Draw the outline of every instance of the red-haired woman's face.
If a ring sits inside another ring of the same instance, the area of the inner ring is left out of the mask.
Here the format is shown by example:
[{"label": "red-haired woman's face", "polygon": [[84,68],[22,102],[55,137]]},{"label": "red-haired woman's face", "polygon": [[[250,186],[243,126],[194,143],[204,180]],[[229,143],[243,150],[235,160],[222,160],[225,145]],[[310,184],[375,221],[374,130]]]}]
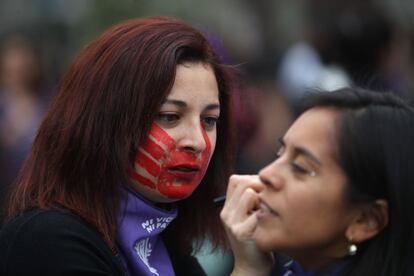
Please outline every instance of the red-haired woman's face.
[{"label": "red-haired woman's face", "polygon": [[175,81],[171,91],[152,124],[147,140],[139,149],[136,156],[134,170],[131,174],[135,190],[150,200],[157,202],[170,202],[186,198],[192,194],[199,184],[206,171],[216,144],[216,123],[220,113],[219,93],[216,79],[212,68],[208,65],[201,63],[186,63],[177,66]]}]

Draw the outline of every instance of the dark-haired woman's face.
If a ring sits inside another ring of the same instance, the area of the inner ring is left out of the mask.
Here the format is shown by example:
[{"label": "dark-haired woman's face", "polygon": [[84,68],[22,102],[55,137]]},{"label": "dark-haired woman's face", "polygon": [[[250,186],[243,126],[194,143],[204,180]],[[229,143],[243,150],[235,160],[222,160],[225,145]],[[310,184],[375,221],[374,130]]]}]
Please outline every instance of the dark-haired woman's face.
[{"label": "dark-haired woman's face", "polygon": [[163,104],[152,125],[147,141],[140,147],[135,160],[135,167],[131,175],[134,181],[134,189],[149,199],[156,202],[169,202],[183,199],[191,195],[199,184],[206,171],[216,143],[216,123],[220,114],[219,92],[216,79],[211,67],[202,63],[187,63],[177,66],[176,77],[172,90]]},{"label": "dark-haired woman's face", "polygon": [[315,108],[306,112],[296,120],[281,140],[281,146],[278,159],[263,169],[259,175],[265,186],[264,190],[259,193],[260,207],[258,214],[258,224],[254,234],[255,239],[259,247],[267,251],[276,250],[286,253],[306,264],[316,260],[321,261],[346,255],[348,243],[346,237],[346,231],[354,216],[354,211],[348,208],[345,201],[346,176],[335,159],[336,145],[336,119],[338,115],[338,111],[328,108]]}]

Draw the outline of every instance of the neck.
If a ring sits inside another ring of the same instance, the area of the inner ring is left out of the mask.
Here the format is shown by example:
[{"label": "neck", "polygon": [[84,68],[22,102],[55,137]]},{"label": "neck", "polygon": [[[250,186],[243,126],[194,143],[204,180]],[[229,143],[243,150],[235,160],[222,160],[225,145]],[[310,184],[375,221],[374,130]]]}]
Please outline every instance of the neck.
[{"label": "neck", "polygon": [[335,254],[321,254],[321,252],[315,252],[311,253],[307,252],[307,254],[294,254],[288,255],[290,256],[301,265],[301,267],[307,271],[320,271],[339,261],[344,260],[348,255],[342,252]]}]

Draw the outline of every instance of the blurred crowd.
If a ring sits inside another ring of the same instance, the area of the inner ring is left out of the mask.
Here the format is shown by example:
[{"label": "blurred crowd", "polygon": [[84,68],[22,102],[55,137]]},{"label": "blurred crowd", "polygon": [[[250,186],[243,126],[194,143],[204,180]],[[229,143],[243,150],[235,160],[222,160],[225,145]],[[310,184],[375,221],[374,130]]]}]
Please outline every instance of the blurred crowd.
[{"label": "blurred crowd", "polygon": [[0,179],[2,194],[3,197],[5,188],[12,183],[16,176],[22,163],[26,156],[30,148],[38,126],[41,120],[47,104],[47,100],[49,93],[43,78],[42,67],[37,50],[29,39],[19,34],[13,34],[4,38],[0,47],[0,130]]},{"label": "blurred crowd", "polygon": [[[330,91],[341,88],[356,86],[399,95],[411,103],[414,97],[413,74],[413,33],[393,19],[385,8],[374,1],[344,1],[314,0],[305,2],[304,27],[301,38],[294,41],[285,48],[278,59],[272,64],[265,60],[260,63],[245,66],[245,74],[251,81],[242,92],[254,94],[245,97],[250,115],[246,122],[239,122],[241,132],[245,131],[251,124],[255,125],[255,134],[250,137],[249,142],[243,141],[236,170],[242,173],[254,173],[275,157],[275,137],[281,137],[297,113],[298,104],[305,95],[319,90]],[[236,115],[240,120],[244,116]],[[251,122],[253,117],[255,122]]]}]

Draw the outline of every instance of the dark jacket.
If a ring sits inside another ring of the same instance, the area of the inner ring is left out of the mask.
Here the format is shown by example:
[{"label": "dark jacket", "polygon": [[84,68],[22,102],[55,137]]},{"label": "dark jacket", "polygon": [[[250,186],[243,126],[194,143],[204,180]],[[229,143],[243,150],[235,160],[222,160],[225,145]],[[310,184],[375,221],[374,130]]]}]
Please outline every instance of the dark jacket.
[{"label": "dark jacket", "polygon": [[[64,275],[126,275],[120,260],[118,256],[114,254],[98,232],[79,216],[65,209],[53,209],[47,210],[35,209],[21,214],[4,225],[0,233],[0,275],[9,275],[13,276],[24,275],[51,275],[55,276]],[[195,258],[190,256],[177,260],[173,264],[176,275],[206,275]]]}]

